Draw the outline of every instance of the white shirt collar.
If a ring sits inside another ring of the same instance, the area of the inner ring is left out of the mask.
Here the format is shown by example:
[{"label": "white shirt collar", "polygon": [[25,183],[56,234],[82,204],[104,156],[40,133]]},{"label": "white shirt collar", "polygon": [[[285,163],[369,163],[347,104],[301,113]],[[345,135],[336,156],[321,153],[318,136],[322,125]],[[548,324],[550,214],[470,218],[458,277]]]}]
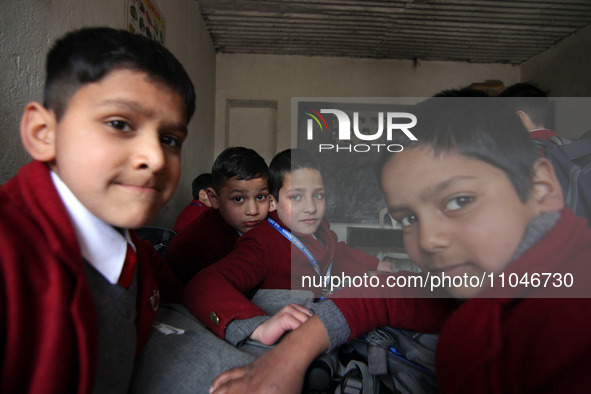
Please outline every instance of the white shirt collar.
[{"label": "white shirt collar", "polygon": [[136,250],[130,238],[129,232],[126,228],[123,235],[113,227],[96,217],[81,203],[55,173],[51,171],[52,180],[71,218],[84,259],[88,262],[112,284],[117,283],[124,263],[128,243]]}]

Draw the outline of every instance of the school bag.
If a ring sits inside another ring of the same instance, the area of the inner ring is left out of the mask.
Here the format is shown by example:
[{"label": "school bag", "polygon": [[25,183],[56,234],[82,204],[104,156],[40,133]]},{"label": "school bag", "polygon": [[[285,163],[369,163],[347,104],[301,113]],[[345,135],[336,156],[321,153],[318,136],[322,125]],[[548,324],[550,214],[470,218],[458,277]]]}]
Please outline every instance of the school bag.
[{"label": "school bag", "polygon": [[545,155],[553,165],[564,194],[566,205],[572,209],[579,216],[587,218],[587,223],[591,228],[591,139],[570,139],[554,136],[548,141],[534,139],[536,145],[542,149]]},{"label": "school bag", "polygon": [[150,242],[154,248],[160,255],[164,259],[169,245],[176,233],[171,229],[161,227],[153,226],[145,226],[135,230],[136,234],[141,238]]},{"label": "school bag", "polygon": [[325,354],[314,361],[308,369],[304,386],[304,393],[371,394],[377,393],[412,394],[424,394],[437,393],[437,386],[435,370],[435,350],[439,335],[418,332],[390,327],[381,327],[360,338],[352,340],[331,353]]}]

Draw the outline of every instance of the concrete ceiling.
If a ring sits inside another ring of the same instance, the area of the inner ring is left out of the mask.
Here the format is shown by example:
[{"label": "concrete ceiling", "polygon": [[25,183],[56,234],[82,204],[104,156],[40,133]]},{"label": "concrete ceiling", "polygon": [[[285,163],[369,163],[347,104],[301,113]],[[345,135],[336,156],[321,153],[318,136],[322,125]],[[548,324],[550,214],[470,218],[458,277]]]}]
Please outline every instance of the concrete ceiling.
[{"label": "concrete ceiling", "polygon": [[461,61],[483,63],[507,63],[518,64],[539,53],[591,23],[591,0],[557,1],[551,0],[304,0],[196,0],[216,49],[220,53],[275,54],[361,58]]}]

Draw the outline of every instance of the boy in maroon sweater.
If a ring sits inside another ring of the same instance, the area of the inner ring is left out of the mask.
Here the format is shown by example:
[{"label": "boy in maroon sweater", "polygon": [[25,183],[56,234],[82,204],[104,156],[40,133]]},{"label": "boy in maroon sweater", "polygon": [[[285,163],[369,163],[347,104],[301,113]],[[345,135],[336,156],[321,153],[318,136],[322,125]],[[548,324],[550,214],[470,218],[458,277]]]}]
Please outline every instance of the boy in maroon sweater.
[{"label": "boy in maroon sweater", "polygon": [[131,229],[144,226],[173,195],[180,175],[181,146],[187,135],[187,125],[195,109],[194,87],[182,66],[167,49],[146,37],[107,28],[88,28],[69,33],[55,43],[48,55],[44,103],[31,102],[25,107],[20,129],[23,146],[34,159],[0,189],[0,393],[51,393],[128,392],[136,358],[145,345],[160,302],[180,300],[182,286],[151,246],[140,240]]},{"label": "boy in maroon sweater", "polygon": [[192,193],[193,199],[188,206],[183,209],[177,218],[173,230],[177,233],[186,227],[190,223],[211,207],[211,203],[209,201],[206,190],[211,186],[211,173],[203,173],[196,177],[192,182]]},{"label": "boy in maroon sweater", "polygon": [[[277,391],[284,393],[299,392],[307,365],[319,354],[380,326],[386,325],[440,334],[436,355],[437,378],[440,391],[448,393],[505,392],[526,393],[589,392],[588,376],[591,365],[590,351],[591,309],[590,291],[591,231],[584,220],[565,207],[560,187],[549,161],[541,156],[510,109],[497,102],[453,99],[452,103],[431,100],[417,108],[417,127],[412,130],[418,141],[410,142],[394,138],[393,142],[405,145],[403,152],[384,155],[377,168],[390,214],[403,226],[405,247],[410,257],[424,272],[422,278],[450,278],[435,287],[433,292],[415,286],[366,289],[344,289],[348,296],[360,295],[365,298],[334,298],[310,307],[316,314],[291,333],[275,348],[244,368],[231,370],[219,377],[212,388],[216,393]],[[382,278],[389,283],[403,283],[408,272]],[[447,294],[449,298],[436,298],[437,294]]]},{"label": "boy in maroon sweater", "polygon": [[207,195],[212,207],[190,223],[172,239],[167,252],[166,258],[171,268],[183,283],[187,283],[197,272],[221,259],[233,250],[235,241],[242,235],[260,224],[267,216],[269,209],[268,188],[267,184],[268,174],[268,167],[263,158],[252,149],[241,147],[231,147],[223,151],[216,159],[212,168],[212,186],[207,189]]}]

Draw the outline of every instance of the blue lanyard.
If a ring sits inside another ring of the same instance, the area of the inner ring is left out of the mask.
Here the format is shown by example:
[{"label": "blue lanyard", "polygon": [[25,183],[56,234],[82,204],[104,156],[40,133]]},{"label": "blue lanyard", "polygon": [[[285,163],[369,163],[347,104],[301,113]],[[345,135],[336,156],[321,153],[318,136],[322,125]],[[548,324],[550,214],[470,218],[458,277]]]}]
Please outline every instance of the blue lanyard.
[{"label": "blue lanyard", "polygon": [[[272,218],[268,217],[267,220],[276,230],[302,251],[307,258],[318,275],[322,278],[322,272],[318,263],[313,254],[309,250],[299,239],[286,229],[282,227],[275,221]],[[327,270],[325,277],[325,286],[330,280],[332,264],[332,260]]]}]

